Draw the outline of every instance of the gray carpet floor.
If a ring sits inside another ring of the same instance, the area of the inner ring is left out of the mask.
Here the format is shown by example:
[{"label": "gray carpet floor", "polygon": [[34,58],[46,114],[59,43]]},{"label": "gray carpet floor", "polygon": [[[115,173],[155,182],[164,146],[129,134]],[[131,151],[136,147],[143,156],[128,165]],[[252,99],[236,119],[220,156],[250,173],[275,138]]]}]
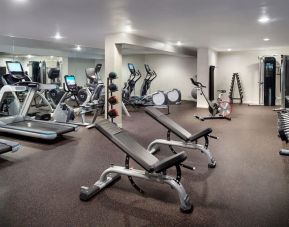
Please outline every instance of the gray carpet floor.
[{"label": "gray carpet floor", "polygon": [[[289,226],[289,157],[280,156],[278,152],[282,145],[281,140],[277,137],[276,120],[276,115],[270,107],[253,107],[235,105],[233,110],[232,121],[218,120],[201,122],[193,118],[194,114],[207,114],[207,110],[198,110],[189,102],[184,102],[181,106],[172,106],[170,117],[191,132],[196,132],[207,127],[211,127],[214,135],[220,137],[219,141],[210,139],[210,149],[217,161],[217,168],[208,170],[206,156],[199,152],[187,150],[188,158],[186,163],[196,167],[195,172],[183,168],[182,175],[182,182],[194,206],[193,214],[182,214],[179,210],[179,203],[176,193],[165,185],[140,181],[136,181],[145,191],[144,195],[139,194],[130,184],[127,178],[123,177],[119,182],[99,194],[89,202],[80,202],[79,197],[80,186],[93,184],[104,170],[111,164],[124,165],[125,155],[108,140],[95,129],[88,130],[82,127],[77,133],[71,133],[53,142],[48,142],[13,136],[1,135],[1,138],[17,141],[22,144],[22,149],[13,154],[9,153],[0,156],[0,226],[127,226],[285,226]],[[129,131],[137,141],[146,147],[153,139],[166,137],[166,130],[141,110],[133,113],[131,118],[124,117],[124,128]],[[159,156],[165,156],[172,153],[166,147],[162,147]],[[132,167],[138,167],[133,162]],[[174,168],[169,172],[174,174]]]}]

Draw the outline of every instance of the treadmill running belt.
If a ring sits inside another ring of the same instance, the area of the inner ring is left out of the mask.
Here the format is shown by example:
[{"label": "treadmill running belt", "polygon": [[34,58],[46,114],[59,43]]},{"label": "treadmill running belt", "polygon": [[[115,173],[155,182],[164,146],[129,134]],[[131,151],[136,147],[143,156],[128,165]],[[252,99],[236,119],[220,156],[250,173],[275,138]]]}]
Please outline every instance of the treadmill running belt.
[{"label": "treadmill running belt", "polygon": [[30,121],[21,121],[23,122],[19,122],[11,123],[6,126],[3,126],[1,127],[17,129],[22,131],[26,131],[40,133],[45,133],[43,134],[49,133],[53,133],[51,132],[58,134],[58,135],[74,131],[75,130],[73,127],[69,126],[60,125],[48,123],[49,122]]}]

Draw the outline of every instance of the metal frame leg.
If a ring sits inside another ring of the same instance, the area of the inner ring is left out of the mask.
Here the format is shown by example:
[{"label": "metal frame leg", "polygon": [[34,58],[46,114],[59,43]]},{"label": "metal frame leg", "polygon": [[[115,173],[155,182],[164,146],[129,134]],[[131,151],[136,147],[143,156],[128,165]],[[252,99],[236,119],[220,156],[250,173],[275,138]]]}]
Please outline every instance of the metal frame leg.
[{"label": "metal frame leg", "polygon": [[287,149],[281,149],[279,152],[280,155],[289,156],[289,150]]},{"label": "metal frame leg", "polygon": [[191,204],[190,199],[184,188],[181,183],[178,183],[173,177],[159,173],[149,173],[145,171],[141,170],[131,169],[127,169],[124,167],[118,166],[114,166],[105,170],[102,174],[97,182],[91,187],[87,187],[83,186],[81,187],[80,198],[81,200],[86,201],[93,197],[93,196],[110,185],[114,184],[115,182],[119,180],[121,175],[129,176],[145,180],[151,181],[168,185],[177,191],[180,202],[180,210],[184,213],[190,213],[193,211],[193,207]]},{"label": "metal frame leg", "polygon": [[159,150],[159,145],[164,145],[180,147],[190,149],[196,149],[200,151],[206,155],[208,159],[208,165],[210,168],[214,168],[216,166],[216,162],[212,154],[208,148],[204,148],[206,147],[203,145],[191,143],[187,143],[178,141],[168,140],[161,139],[157,139],[150,143],[147,149],[149,152],[153,154]]}]

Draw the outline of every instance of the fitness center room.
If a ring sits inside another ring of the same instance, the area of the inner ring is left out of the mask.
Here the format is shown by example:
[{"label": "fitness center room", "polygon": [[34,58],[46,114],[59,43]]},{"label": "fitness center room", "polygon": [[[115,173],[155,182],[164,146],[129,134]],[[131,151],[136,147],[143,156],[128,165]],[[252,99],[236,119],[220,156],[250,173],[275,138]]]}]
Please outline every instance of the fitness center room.
[{"label": "fitness center room", "polygon": [[289,226],[289,22],[289,1],[249,0],[181,0],[177,1],[83,0],[2,0],[0,4],[0,221],[0,227],[79,226],[247,226]]}]

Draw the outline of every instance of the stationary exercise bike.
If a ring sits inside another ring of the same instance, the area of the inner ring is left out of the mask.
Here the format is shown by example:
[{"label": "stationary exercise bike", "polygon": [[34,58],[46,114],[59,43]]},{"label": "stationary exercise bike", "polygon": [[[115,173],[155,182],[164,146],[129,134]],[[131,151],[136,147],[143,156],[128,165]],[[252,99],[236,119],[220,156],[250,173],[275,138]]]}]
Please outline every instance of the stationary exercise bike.
[{"label": "stationary exercise bike", "polygon": [[97,64],[95,68],[87,68],[85,71],[87,79],[87,88],[83,88],[79,90],[78,95],[78,100],[82,102],[82,104],[90,103],[94,102],[98,104],[100,107],[101,103],[104,109],[105,99],[105,88],[104,84],[101,80],[100,73],[102,66],[102,64]]},{"label": "stationary exercise bike", "polygon": [[230,114],[232,113],[232,105],[227,101],[223,101],[222,99],[222,95],[227,92],[225,91],[227,90],[218,90],[219,93],[218,98],[216,102],[211,102],[205,94],[204,95],[203,88],[205,88],[207,87],[202,84],[203,83],[197,82],[192,78],[191,77],[191,81],[200,91],[201,95],[203,95],[205,99],[209,106],[208,109],[211,115],[212,116],[203,117],[197,116],[195,115],[196,118],[202,121],[206,120],[215,119],[220,119],[231,120]]}]

